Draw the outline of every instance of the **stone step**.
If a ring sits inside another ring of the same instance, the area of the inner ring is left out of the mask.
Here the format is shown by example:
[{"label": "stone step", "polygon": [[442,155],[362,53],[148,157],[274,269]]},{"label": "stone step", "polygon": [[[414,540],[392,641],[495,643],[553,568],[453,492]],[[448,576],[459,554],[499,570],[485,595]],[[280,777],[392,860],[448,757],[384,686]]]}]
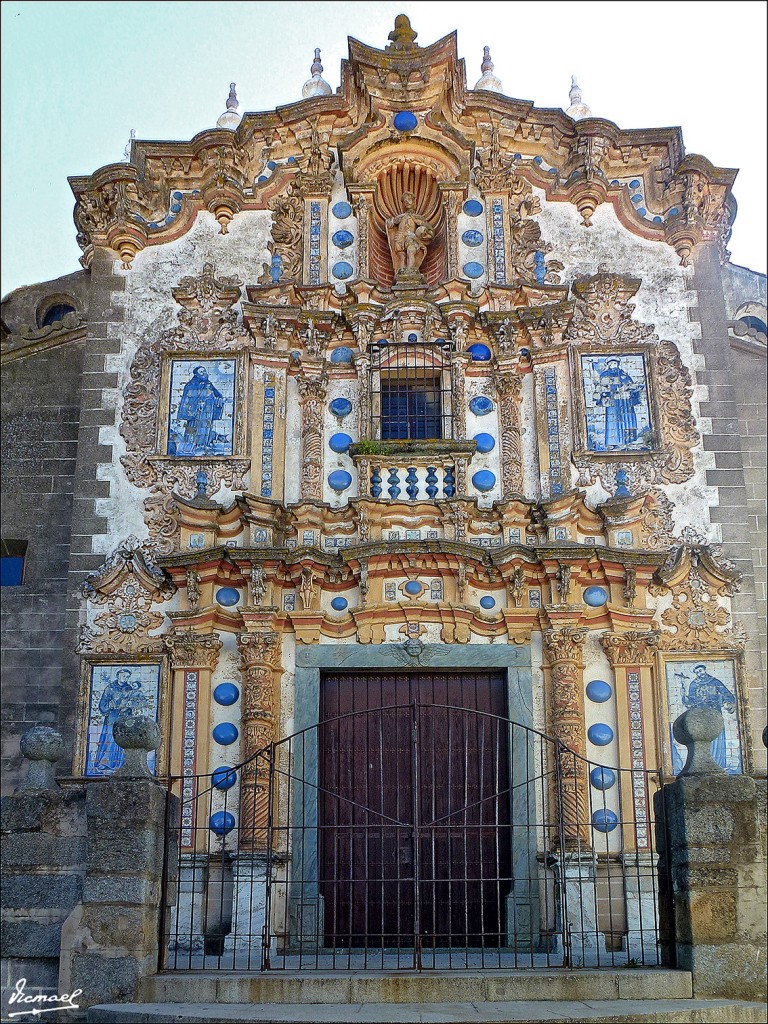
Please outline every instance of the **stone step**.
[{"label": "stone step", "polygon": [[224,972],[176,972],[152,976],[143,980],[138,995],[140,1002],[204,1004],[226,1003],[259,1004],[298,1004],[452,1003],[535,1001],[594,1001],[654,998],[667,1000],[690,999],[693,995],[691,973],[684,971],[622,968],[610,970],[522,970],[390,972],[277,972],[261,974],[228,974]]},{"label": "stone step", "polygon": [[766,1004],[724,1000],[664,999],[576,1000],[469,1002],[333,1004],[325,1003],[280,1004],[216,1003],[203,1004],[172,1003],[117,1004],[91,1007],[86,1015],[89,1024],[201,1024],[205,1022],[250,1022],[254,1024],[538,1024],[543,1021],[578,1024],[711,1024],[764,1024],[768,1008]]}]

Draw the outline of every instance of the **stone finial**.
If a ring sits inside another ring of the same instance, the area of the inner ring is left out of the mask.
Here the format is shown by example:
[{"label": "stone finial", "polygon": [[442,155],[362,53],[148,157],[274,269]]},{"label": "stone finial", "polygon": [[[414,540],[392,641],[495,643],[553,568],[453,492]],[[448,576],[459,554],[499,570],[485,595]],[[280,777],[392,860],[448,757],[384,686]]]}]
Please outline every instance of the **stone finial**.
[{"label": "stone finial", "polygon": [[133,141],[136,137],[136,130],[131,128],[130,132],[129,139],[125,148],[123,158],[123,162],[130,163],[131,153],[131,145]]},{"label": "stone finial", "polygon": [[689,708],[674,721],[673,728],[673,735],[676,740],[687,748],[687,758],[679,777],[688,776],[726,774],[725,769],[713,759],[710,746],[723,730],[724,726],[721,712],[713,708]]},{"label": "stone finial", "polygon": [[54,765],[65,755],[65,747],[62,735],[55,729],[44,726],[36,726],[26,731],[22,736],[20,742],[20,752],[29,762],[26,775],[16,791],[58,791],[59,787],[54,776]]},{"label": "stone finial", "polygon": [[481,66],[482,75],[475,85],[474,89],[494,92],[499,93],[503,93],[503,89],[502,84],[499,78],[493,74],[494,66],[490,56],[490,50],[489,46],[484,46],[483,51],[483,60]]},{"label": "stone finial", "polygon": [[419,48],[415,42],[418,33],[412,29],[408,16],[404,14],[396,16],[393,30],[387,35],[392,44],[386,50],[395,50],[414,49]]},{"label": "stone finial", "polygon": [[127,715],[117,719],[113,726],[113,737],[118,746],[125,750],[125,759],[122,765],[114,774],[125,779],[137,779],[152,778],[147,762],[148,753],[158,748],[161,742],[160,728],[154,720],[146,716],[133,716]]},{"label": "stone finial", "polygon": [[569,106],[565,113],[574,120],[579,120],[591,116],[591,109],[583,102],[581,90],[577,83],[575,75],[572,75],[571,87],[569,93]]},{"label": "stone finial", "polygon": [[320,48],[315,48],[314,55],[314,59],[310,69],[311,73],[311,78],[304,85],[302,89],[302,98],[310,98],[331,95],[332,91],[331,87],[322,77],[322,73],[324,69],[320,59]]},{"label": "stone finial", "polygon": [[217,119],[217,127],[234,131],[240,123],[242,116],[238,111],[239,103],[236,92],[236,83],[230,83],[229,94],[226,103],[226,111]]}]

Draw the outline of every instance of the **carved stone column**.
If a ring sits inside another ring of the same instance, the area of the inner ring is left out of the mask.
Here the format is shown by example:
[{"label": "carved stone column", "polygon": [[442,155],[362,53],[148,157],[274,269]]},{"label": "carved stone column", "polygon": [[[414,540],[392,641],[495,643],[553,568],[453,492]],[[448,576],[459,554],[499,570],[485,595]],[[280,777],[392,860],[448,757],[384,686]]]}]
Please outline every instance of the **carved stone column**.
[{"label": "carved stone column", "polygon": [[356,358],[355,362],[357,374],[358,396],[358,423],[359,439],[372,438],[371,407],[371,388],[370,365],[371,361],[369,356],[365,355]]},{"label": "carved stone column", "polygon": [[243,743],[241,754],[243,760],[248,762],[243,767],[241,785],[240,827],[241,846],[263,848],[267,845],[268,799],[268,766],[266,761],[247,761],[259,751],[274,741],[279,699],[275,681],[275,670],[279,668],[280,648],[280,635],[271,629],[252,633],[241,633],[237,635],[243,673],[242,729]]},{"label": "carved stone column", "polygon": [[357,226],[358,242],[357,247],[358,277],[365,279],[369,277],[369,215],[372,203],[372,194],[359,193],[352,197],[352,206],[357,219]]},{"label": "carved stone column", "polygon": [[211,677],[217,663],[222,642],[216,635],[174,630],[163,638],[164,645],[169,654],[173,678],[171,687],[172,705],[170,713],[171,733],[168,739],[168,756],[169,774],[181,776],[181,825],[180,840],[182,848],[192,846],[194,838],[198,837],[202,848],[207,841],[207,828],[205,822],[205,800],[197,810],[198,820],[195,822],[195,781],[197,772],[196,759],[203,765],[207,762],[207,745],[210,734]]},{"label": "carved stone column", "polygon": [[566,847],[588,848],[590,844],[590,827],[588,809],[587,770],[584,760],[586,748],[582,676],[584,666],[582,653],[587,633],[586,629],[568,625],[544,631],[544,652],[550,667],[551,685],[550,701],[552,729],[554,736],[569,749],[560,753],[560,771],[562,782],[559,812],[562,818],[562,829]]},{"label": "carved stone column", "polygon": [[499,404],[499,424],[500,422],[502,492],[505,498],[514,493],[523,494],[523,484],[521,432],[521,398],[523,377],[513,372],[501,372],[496,375],[495,380]]},{"label": "carved stone column", "polygon": [[468,358],[465,354],[455,354],[451,361],[451,399],[452,437],[456,440],[465,440],[467,431],[466,424],[466,405],[465,374]]},{"label": "carved stone column", "polygon": [[308,377],[302,374],[297,379],[300,397],[301,417],[301,482],[300,491],[302,499],[322,500],[323,456],[323,412],[328,380],[325,374],[314,377]]}]

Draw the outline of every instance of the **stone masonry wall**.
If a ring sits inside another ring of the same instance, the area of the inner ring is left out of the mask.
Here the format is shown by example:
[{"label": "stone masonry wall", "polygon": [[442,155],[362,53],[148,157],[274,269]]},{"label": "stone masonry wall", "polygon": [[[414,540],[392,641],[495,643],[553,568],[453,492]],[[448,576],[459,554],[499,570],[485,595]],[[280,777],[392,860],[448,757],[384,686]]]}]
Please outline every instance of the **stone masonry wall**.
[{"label": "stone masonry wall", "polygon": [[80,412],[80,389],[84,342],[78,341],[8,361],[3,368],[2,485],[2,539],[28,541],[24,580],[21,586],[3,588],[2,651],[3,701],[2,740],[2,792],[10,792],[18,780],[20,734],[34,724],[56,725],[62,704],[62,651],[64,644],[64,620],[74,482]]}]

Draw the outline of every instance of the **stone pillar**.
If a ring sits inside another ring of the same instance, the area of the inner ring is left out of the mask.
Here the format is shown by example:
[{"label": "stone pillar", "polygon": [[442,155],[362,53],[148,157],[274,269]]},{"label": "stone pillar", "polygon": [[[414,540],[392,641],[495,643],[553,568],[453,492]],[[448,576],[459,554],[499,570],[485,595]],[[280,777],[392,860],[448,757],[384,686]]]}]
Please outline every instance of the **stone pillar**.
[{"label": "stone pillar", "polygon": [[[562,834],[566,849],[590,850],[590,827],[586,764],[580,759],[585,757],[586,743],[582,680],[583,664],[582,651],[587,635],[587,629],[567,625],[544,631],[544,650],[548,662],[551,681],[550,694],[551,723],[553,735],[569,750],[560,752],[561,795],[558,810],[562,820]],[[581,756],[575,758],[571,752]]]},{"label": "stone pillar", "polygon": [[661,933],[667,959],[679,968],[692,971],[694,998],[766,999],[766,940],[765,917],[766,887],[766,856],[765,781],[758,782],[747,776],[728,775],[711,759],[711,743],[722,730],[722,714],[712,709],[689,709],[674,722],[674,737],[688,747],[688,759],[681,775],[655,795],[657,842],[660,855]]},{"label": "stone pillar", "polygon": [[466,398],[465,377],[466,369],[469,358],[464,352],[460,354],[454,354],[451,360],[451,402],[452,436],[453,440],[465,440],[467,431],[466,422]]},{"label": "stone pillar", "polygon": [[[136,777],[117,777],[91,782],[86,789],[86,817],[88,856],[81,903],[72,910],[62,928],[59,991],[81,989],[80,1006],[97,1003],[128,1002],[136,998],[140,979],[157,973],[160,949],[163,869],[166,862],[166,843],[172,819],[178,811],[178,800],[141,771],[141,758],[146,772],[146,751],[159,743],[159,730],[151,719],[135,719],[126,735],[115,729],[115,742],[131,742]],[[167,861],[172,864],[176,857],[169,847]],[[143,727],[146,736],[137,735]]]},{"label": "stone pillar", "polygon": [[502,485],[502,493],[505,498],[515,494],[523,494],[523,480],[522,452],[521,441],[521,406],[522,376],[513,372],[496,373],[494,380],[496,384],[499,406],[500,450]]},{"label": "stone pillar", "polygon": [[[168,738],[168,762],[170,774],[181,777],[181,827],[180,840],[183,847],[192,847],[196,836],[200,846],[207,839],[206,801],[195,801],[197,759],[204,764],[207,757],[207,745],[210,732],[211,680],[223,643],[215,634],[198,634],[191,630],[177,632],[173,630],[164,637],[164,645],[169,654],[173,675],[171,690],[172,700],[170,734]],[[196,810],[199,820],[192,820]]]},{"label": "stone pillar", "polygon": [[[280,635],[272,630],[263,630],[258,632],[238,634],[237,639],[243,670],[242,732],[243,737],[242,758],[245,762],[274,740],[279,700],[275,680],[275,671],[279,668],[280,648]],[[242,848],[265,848],[267,844],[268,800],[268,765],[264,762],[251,761],[243,766],[241,779],[240,842]]]},{"label": "stone pillar", "polygon": [[324,374],[310,378],[302,374],[296,377],[300,396],[301,420],[301,471],[300,494],[303,500],[321,500],[323,488],[323,426],[324,404],[327,387],[327,376]]},{"label": "stone pillar", "polygon": [[48,727],[33,727],[21,737],[20,750],[29,761],[26,777],[14,794],[3,797],[0,803],[0,834],[2,854],[2,970],[3,1002],[0,1013],[5,1020],[8,1012],[26,1008],[17,1004],[9,1007],[7,1000],[21,979],[25,979],[24,994],[52,996],[58,994],[58,964],[63,922],[82,897],[86,852],[85,821],[85,793],[82,785],[61,790],[53,778],[55,764],[64,754],[62,736]]}]

